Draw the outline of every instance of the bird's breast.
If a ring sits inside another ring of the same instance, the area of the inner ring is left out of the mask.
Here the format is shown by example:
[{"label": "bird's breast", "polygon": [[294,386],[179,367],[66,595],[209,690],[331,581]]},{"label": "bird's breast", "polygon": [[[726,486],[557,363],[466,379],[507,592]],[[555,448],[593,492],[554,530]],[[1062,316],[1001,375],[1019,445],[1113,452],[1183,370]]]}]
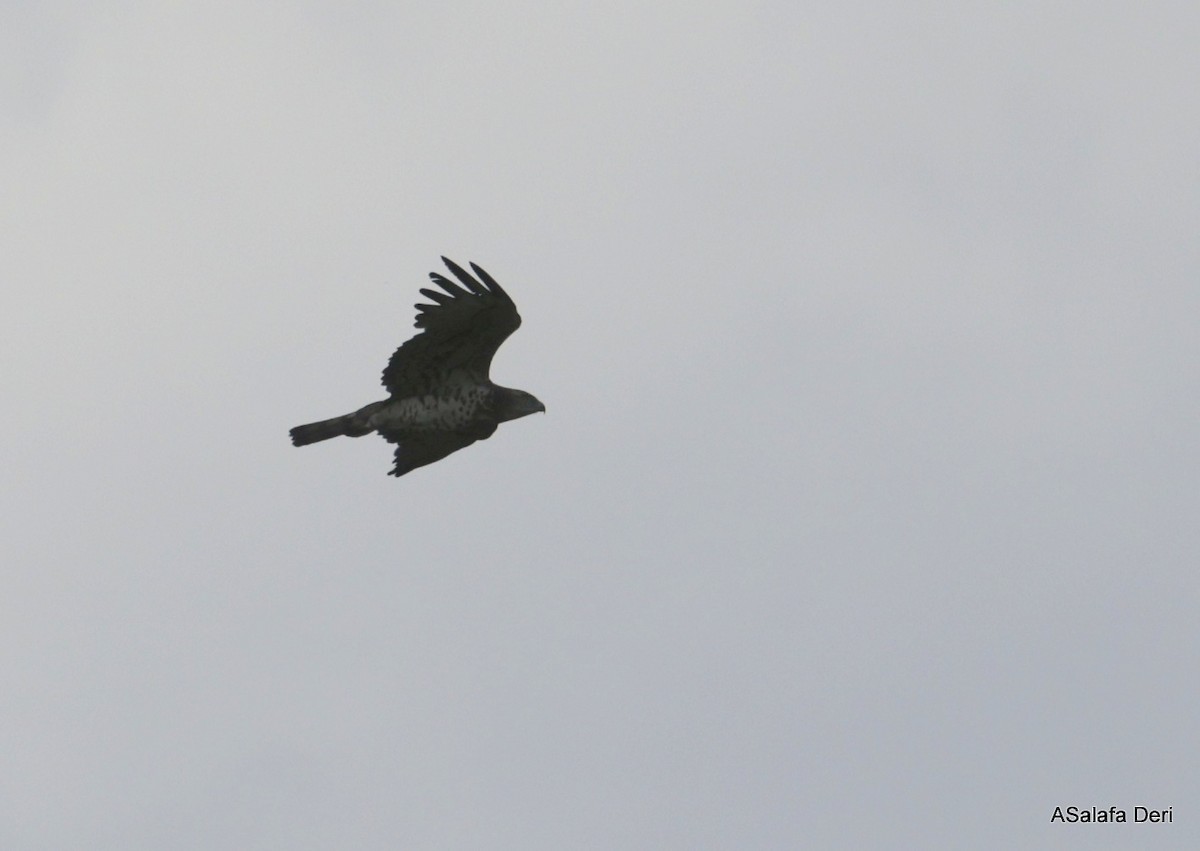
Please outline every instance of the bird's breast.
[{"label": "bird's breast", "polygon": [[460,430],[470,426],[485,414],[485,408],[488,398],[488,390],[484,387],[465,387],[446,394],[417,396],[394,399],[372,417],[372,424],[377,430],[448,431]]}]

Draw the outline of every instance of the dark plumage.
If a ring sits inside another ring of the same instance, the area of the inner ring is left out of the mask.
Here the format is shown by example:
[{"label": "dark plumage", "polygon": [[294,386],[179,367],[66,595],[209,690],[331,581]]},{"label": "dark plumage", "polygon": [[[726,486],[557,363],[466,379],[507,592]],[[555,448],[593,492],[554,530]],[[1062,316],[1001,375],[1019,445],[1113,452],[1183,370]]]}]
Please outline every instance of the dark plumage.
[{"label": "dark plumage", "polygon": [[545,410],[544,404],[527,392],[494,385],[488,375],[494,352],[522,324],[513,301],[490,275],[474,263],[470,264],[478,280],[446,257],[441,258],[460,284],[434,272],[429,277],[442,290],[420,289],[434,304],[417,304],[416,327],[424,329],[394,352],[383,373],[383,383],[391,397],[340,417],[295,427],[290,432],[293,444],[299,447],[338,436],[358,437],[375,432],[397,446],[391,475],[400,476],[492,435],[500,423]]}]

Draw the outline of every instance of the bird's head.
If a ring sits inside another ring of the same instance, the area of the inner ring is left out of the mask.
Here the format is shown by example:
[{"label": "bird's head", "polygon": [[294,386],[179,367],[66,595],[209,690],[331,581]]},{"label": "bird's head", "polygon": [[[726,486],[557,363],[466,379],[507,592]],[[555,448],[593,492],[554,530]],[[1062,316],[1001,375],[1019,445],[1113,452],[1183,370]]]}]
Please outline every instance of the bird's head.
[{"label": "bird's head", "polygon": [[496,405],[497,419],[502,422],[519,418],[531,414],[540,412],[544,413],[546,409],[543,403],[531,394],[521,390],[498,387]]}]

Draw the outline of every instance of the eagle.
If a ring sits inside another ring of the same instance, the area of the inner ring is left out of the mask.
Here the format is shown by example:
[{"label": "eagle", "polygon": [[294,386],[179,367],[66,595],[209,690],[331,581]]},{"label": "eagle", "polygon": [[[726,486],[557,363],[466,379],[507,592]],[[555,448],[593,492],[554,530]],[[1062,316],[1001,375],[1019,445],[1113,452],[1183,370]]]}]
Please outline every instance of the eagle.
[{"label": "eagle", "polygon": [[383,372],[382,381],[390,396],[346,415],[291,428],[290,433],[294,446],[303,446],[340,436],[359,437],[374,432],[396,445],[394,467],[388,474],[399,477],[492,435],[501,423],[546,410],[542,402],[526,391],[497,386],[489,379],[490,363],[500,345],[522,324],[512,299],[484,269],[470,262],[475,277],[446,257],[441,258],[458,283],[434,271],[429,277],[441,290],[419,289],[433,304],[416,304],[416,327],[423,330],[395,351]]}]

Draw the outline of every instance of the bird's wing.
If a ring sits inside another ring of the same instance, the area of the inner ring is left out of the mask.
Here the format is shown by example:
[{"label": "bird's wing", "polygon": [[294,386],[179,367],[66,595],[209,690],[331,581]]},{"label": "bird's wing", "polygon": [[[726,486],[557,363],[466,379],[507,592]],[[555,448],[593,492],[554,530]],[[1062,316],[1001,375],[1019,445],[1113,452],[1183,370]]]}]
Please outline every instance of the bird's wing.
[{"label": "bird's wing", "polygon": [[463,370],[479,383],[487,380],[492,358],[502,342],[520,326],[521,319],[511,298],[489,274],[474,263],[470,264],[478,279],[443,256],[443,261],[460,283],[456,283],[436,272],[429,274],[432,280],[442,291],[427,288],[419,291],[434,304],[417,304],[416,327],[424,330],[405,343],[393,354],[383,373],[383,384],[393,396],[412,396],[429,394],[452,373]]},{"label": "bird's wing", "polygon": [[437,461],[476,442],[476,437],[466,434],[448,431],[423,433],[419,437],[407,436],[400,438],[381,433],[389,441],[397,444],[394,455],[396,464],[388,474],[399,477],[417,468]]}]

